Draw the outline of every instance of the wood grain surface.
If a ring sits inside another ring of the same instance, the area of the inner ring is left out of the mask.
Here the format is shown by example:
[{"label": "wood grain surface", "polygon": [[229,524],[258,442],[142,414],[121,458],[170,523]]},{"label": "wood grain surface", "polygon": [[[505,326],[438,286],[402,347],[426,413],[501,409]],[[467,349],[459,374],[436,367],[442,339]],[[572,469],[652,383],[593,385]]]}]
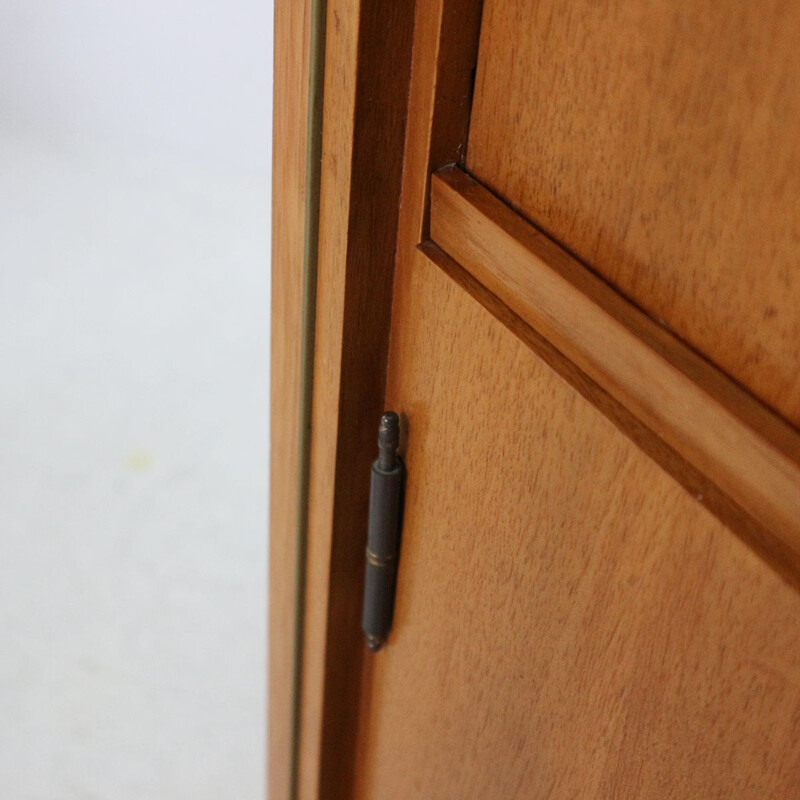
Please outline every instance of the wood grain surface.
[{"label": "wood grain surface", "polygon": [[[384,651],[365,661],[360,687],[356,798],[611,797],[664,798],[791,798],[800,793],[800,757],[794,743],[800,731],[800,599],[794,590],[615,427],[616,423],[637,440],[635,425],[546,340],[520,328],[520,318],[471,279],[443,256],[436,264],[415,245],[426,237],[429,172],[459,158],[458,89],[470,62],[469,46],[447,46],[459,4],[418,0],[409,108],[414,123],[406,140],[386,403],[403,414],[409,477],[394,630]],[[437,108],[450,107],[449,124],[437,123]],[[557,376],[537,354],[555,365],[570,383]],[[612,422],[572,387],[603,407]],[[489,314],[463,287],[468,287],[494,315]]]},{"label": "wood grain surface", "polygon": [[426,256],[419,252],[397,272],[387,402],[407,418],[407,495],[394,629],[387,647],[370,661],[362,698],[358,797],[392,800],[506,797],[593,798],[796,798],[800,791],[800,596]]},{"label": "wood grain surface", "polygon": [[309,2],[278,0],[275,5],[272,225],[271,392],[269,579],[269,726],[268,787],[270,800],[289,800],[291,783],[296,579],[300,446],[304,280],[304,230],[306,191],[307,103],[309,79]]},{"label": "wood grain surface", "polygon": [[800,29],[800,5],[789,0],[693,4],[655,0],[628,2],[485,0],[467,159],[468,170],[639,305],[795,424],[800,423],[800,150],[800,59],[796,58]]},{"label": "wood grain surface", "polygon": [[481,0],[418,0],[415,4],[415,21],[413,47],[413,60],[408,101],[408,125],[403,158],[404,172],[401,193],[401,204],[397,240],[397,261],[401,262],[410,255],[418,243],[428,238],[429,189],[431,173],[448,164],[461,163],[465,154],[481,17]]},{"label": "wood grain surface", "polygon": [[698,470],[704,474],[761,525],[765,537],[774,536],[792,552],[794,570],[800,573],[800,434],[645,315],[460,169],[446,168],[433,177],[430,227],[433,240],[552,344]]},{"label": "wood grain surface", "polygon": [[[443,255],[436,263],[417,247],[427,237],[430,172],[463,159],[481,9],[478,0],[409,0],[399,3],[329,0],[320,237],[299,786],[300,798],[482,798],[487,797],[796,798],[800,788],[800,594],[633,443],[644,439],[633,418],[511,309]],[[781,252],[791,250],[785,206],[794,189],[792,170],[781,188],[751,185],[759,226],[753,227],[729,196],[722,207],[709,202],[731,171],[695,160],[698,187],[683,172],[663,208],[615,196],[607,175],[628,176],[652,202],[650,151],[620,170],[584,137],[604,200],[593,199],[591,174],[567,217],[570,225],[585,199],[609,212],[600,234],[583,233],[599,253],[621,254],[646,275],[632,281],[651,290],[653,305],[633,296],[651,315],[668,294],[666,321],[694,347],[719,340],[718,364],[786,415],[800,411],[800,388],[786,370],[792,356],[785,304],[766,314],[758,303],[773,302],[775,280],[784,280],[784,302],[797,288],[773,250],[762,248],[764,294],[744,265],[741,236],[762,233],[767,222]],[[728,57],[727,43],[714,43],[704,20],[718,12],[693,9],[684,32],[682,10],[660,2],[613,11],[623,24],[617,48],[609,46],[608,23],[585,6],[561,6],[551,17],[556,41],[560,14],[573,14],[563,40],[587,40],[587,72],[609,77],[596,93],[607,97],[628,58],[634,91],[638,77],[636,40],[653,16],[672,33],[671,51],[658,26],[652,32],[655,57],[678,54],[653,66],[658,126],[690,121],[675,158],[713,138],[702,125],[697,74],[715,88],[714,57]],[[524,40],[542,19],[516,0],[487,1],[476,107],[467,165],[508,163],[507,182],[524,196],[539,179],[524,162],[545,132],[524,133],[533,107],[561,103],[575,76],[557,94],[523,95],[539,67]],[[401,411],[409,476],[394,631],[381,654],[365,656],[359,624],[369,460],[374,456],[375,419],[385,405]],[[768,130],[777,108],[794,120],[791,67],[783,84],[768,68],[762,76],[763,102],[745,92],[754,131]],[[765,5],[764,18],[737,5],[718,33],[746,37],[757,66],[769,60],[759,48],[784,6]],[[744,124],[740,150],[749,168],[753,159],[741,104],[719,115],[720,142],[733,148],[730,130]],[[624,134],[635,142],[643,100],[633,92]],[[604,71],[589,21],[605,39],[613,69]],[[706,260],[691,261],[685,289],[673,266],[690,251]],[[549,168],[572,174],[556,148],[540,156]],[[786,32],[775,30],[775,63],[786,65]],[[680,223],[693,247],[662,244]],[[746,272],[754,298],[745,309],[739,284]],[[731,313],[752,330],[747,335],[726,329]],[[648,210],[651,219],[623,225],[633,208]],[[707,309],[710,284],[718,287],[721,309]],[[676,91],[688,97],[684,117],[676,116]],[[731,370],[731,354],[741,341],[750,345]],[[734,81],[753,66],[732,60]],[[591,81],[582,73],[580,91],[591,100]],[[617,233],[631,231],[631,258]],[[572,62],[550,53],[550,60],[568,71]],[[793,162],[780,142],[775,156]],[[779,205],[765,222],[769,197]],[[644,143],[662,141],[654,130]]]},{"label": "wood grain surface", "polygon": [[388,4],[375,0],[329,0],[327,10],[323,137],[308,536],[298,798],[348,798],[352,786],[362,659],[365,649],[360,627],[370,466],[376,446],[377,424],[383,409],[388,340],[413,20],[413,0]]}]

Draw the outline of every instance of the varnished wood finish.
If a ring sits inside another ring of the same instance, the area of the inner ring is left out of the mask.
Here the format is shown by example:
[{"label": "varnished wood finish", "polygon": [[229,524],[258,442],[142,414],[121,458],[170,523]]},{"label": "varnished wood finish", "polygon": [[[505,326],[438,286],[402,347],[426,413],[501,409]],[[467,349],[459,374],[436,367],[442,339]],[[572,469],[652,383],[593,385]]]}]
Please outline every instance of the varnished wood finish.
[{"label": "varnished wood finish", "polygon": [[312,427],[305,632],[302,685],[299,798],[346,798],[351,792],[363,642],[360,626],[369,471],[375,448],[375,425],[383,409],[387,352],[414,4],[409,0],[388,4],[374,0],[329,0],[327,12],[322,171]]},{"label": "varnished wood finish", "polygon": [[465,156],[474,68],[476,62],[480,26],[481,0],[417,0],[416,5],[416,19],[413,50],[414,58],[408,102],[408,117],[412,123],[408,128],[404,154],[404,174],[398,235],[399,259],[406,257],[417,243],[428,237],[429,182],[431,173],[448,164],[460,163]]},{"label": "varnished wood finish", "polygon": [[[714,516],[663,469],[697,494],[717,491],[714,484],[597,382],[501,298],[427,240],[431,171],[463,160],[481,10],[479,0],[416,0],[401,3],[329,0],[318,304],[315,363],[299,795],[303,798],[482,798],[486,797],[793,798],[800,796],[800,594]],[[374,453],[375,420],[385,404],[404,415],[409,476],[394,629],[383,652],[366,658],[359,628],[368,465]],[[514,149],[509,132],[488,132],[483,145]],[[513,90],[527,57],[522,54],[497,92]],[[737,497],[727,511],[711,504],[721,519],[738,519]],[[766,436],[783,458],[794,444]],[[777,382],[761,395],[780,408]],[[503,5],[487,0],[491,22]],[[406,108],[409,125],[400,164]],[[501,43],[515,47],[515,30]]]},{"label": "varnished wood finish", "polygon": [[741,507],[660,437],[557,349],[528,323],[459,264],[430,240],[419,245],[419,249],[444,272],[475,299],[613,424],[722,522],[742,538],[788,581],[800,591],[800,581],[794,552],[750,517]]},{"label": "varnished wood finish", "polygon": [[693,4],[646,0],[605,3],[510,0],[486,0],[467,158],[468,170],[635,302],[795,424],[800,423],[800,147],[800,60],[796,57],[800,31],[800,5],[789,0]]},{"label": "varnished wood finish", "polygon": [[309,1],[276,0],[275,8],[274,41],[274,119],[272,231],[271,391],[269,594],[269,727],[268,784],[270,800],[290,800],[292,759],[294,643],[300,452],[304,271],[304,231],[306,192],[306,135],[309,76]]},{"label": "varnished wood finish", "polygon": [[[794,739],[798,734],[800,607],[797,593],[531,352],[534,330],[480,285],[468,287],[517,336],[513,336],[463,290],[473,278],[464,272],[457,284],[448,278],[460,269],[441,253],[437,265],[414,245],[427,234],[426,201],[429,171],[443,164],[435,154],[447,151],[448,136],[433,125],[443,63],[442,3],[418,2],[409,108],[417,122],[407,136],[386,402],[407,418],[409,479],[394,631],[385,650],[367,661],[361,690],[356,796],[365,798],[538,797],[794,797],[800,788]],[[538,336],[535,348],[641,446],[649,433],[546,340]],[[659,464],[680,460],[664,446]]]},{"label": "varnished wood finish", "polygon": [[606,284],[464,173],[452,167],[433,176],[430,230],[434,241],[590,377],[745,510],[762,528],[764,541],[773,535],[792,556],[792,566],[800,574],[800,435],[700,357],[645,316]]},{"label": "varnished wood finish", "polygon": [[800,596],[525,346],[420,252],[397,273],[387,402],[408,417],[408,486],[394,630],[388,646],[372,660],[368,694],[363,699],[359,797],[387,800],[523,797],[574,798],[796,798],[800,792]]},{"label": "varnished wood finish", "polygon": [[[395,281],[402,280],[402,274],[417,257],[417,243],[427,237],[431,173],[446,164],[459,162],[464,155],[481,16],[481,0],[416,0],[415,5],[410,85],[407,99],[408,119],[403,157],[403,170],[396,246]],[[356,745],[355,796],[364,797],[365,759],[369,759],[372,745],[368,712],[372,695],[371,683],[374,658],[368,657],[365,662],[358,702],[358,720]]]}]

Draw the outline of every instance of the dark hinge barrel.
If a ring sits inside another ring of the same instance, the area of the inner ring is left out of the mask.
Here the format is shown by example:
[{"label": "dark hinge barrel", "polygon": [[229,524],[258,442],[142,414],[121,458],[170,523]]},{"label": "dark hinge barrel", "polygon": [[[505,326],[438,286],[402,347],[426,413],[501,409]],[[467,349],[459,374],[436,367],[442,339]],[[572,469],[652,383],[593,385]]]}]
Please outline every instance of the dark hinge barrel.
[{"label": "dark hinge barrel", "polygon": [[378,438],[379,456],[373,463],[371,473],[370,496],[362,627],[367,639],[367,647],[372,651],[379,650],[387,638],[392,623],[402,507],[405,470],[397,451],[399,440],[399,417],[393,412],[386,412],[381,419]]}]

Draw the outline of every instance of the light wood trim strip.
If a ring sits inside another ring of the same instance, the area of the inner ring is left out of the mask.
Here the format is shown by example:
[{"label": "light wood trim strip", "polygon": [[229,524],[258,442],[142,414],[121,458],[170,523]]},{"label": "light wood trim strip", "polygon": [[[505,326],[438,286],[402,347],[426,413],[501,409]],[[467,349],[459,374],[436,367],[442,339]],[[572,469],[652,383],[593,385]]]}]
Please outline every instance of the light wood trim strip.
[{"label": "light wood trim strip", "polygon": [[796,556],[800,553],[800,435],[797,431],[618,294],[612,288],[465,173],[452,166],[437,173],[432,179],[430,232],[434,242],[589,377],[739,506],[770,536],[778,540]]},{"label": "light wood trim strip", "polygon": [[268,793],[270,800],[290,800],[294,795],[295,763],[297,740],[297,640],[302,620],[298,600],[303,588],[298,554],[303,542],[307,438],[304,405],[307,375],[309,314],[308,301],[309,247],[309,186],[315,182],[309,162],[309,113],[314,110],[309,100],[312,32],[317,0],[276,0],[274,32],[274,114],[273,133],[271,341],[269,573],[269,690]]}]

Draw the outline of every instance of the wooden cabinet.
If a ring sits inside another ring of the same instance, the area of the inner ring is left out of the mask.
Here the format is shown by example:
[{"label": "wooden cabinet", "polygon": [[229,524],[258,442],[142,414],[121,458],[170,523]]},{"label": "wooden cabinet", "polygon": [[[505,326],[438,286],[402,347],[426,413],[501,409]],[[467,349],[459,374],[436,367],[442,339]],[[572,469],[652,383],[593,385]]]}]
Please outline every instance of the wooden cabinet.
[{"label": "wooden cabinet", "polygon": [[[793,4],[556,3],[515,0],[404,0],[398,3],[329,0],[328,5],[277,3],[276,102],[271,579],[270,798],[795,798],[800,796],[800,336],[800,61],[794,55],[800,12]],[[407,481],[394,625],[388,644],[377,655],[366,652],[360,627],[369,474],[378,417],[385,407],[401,413]]]}]

